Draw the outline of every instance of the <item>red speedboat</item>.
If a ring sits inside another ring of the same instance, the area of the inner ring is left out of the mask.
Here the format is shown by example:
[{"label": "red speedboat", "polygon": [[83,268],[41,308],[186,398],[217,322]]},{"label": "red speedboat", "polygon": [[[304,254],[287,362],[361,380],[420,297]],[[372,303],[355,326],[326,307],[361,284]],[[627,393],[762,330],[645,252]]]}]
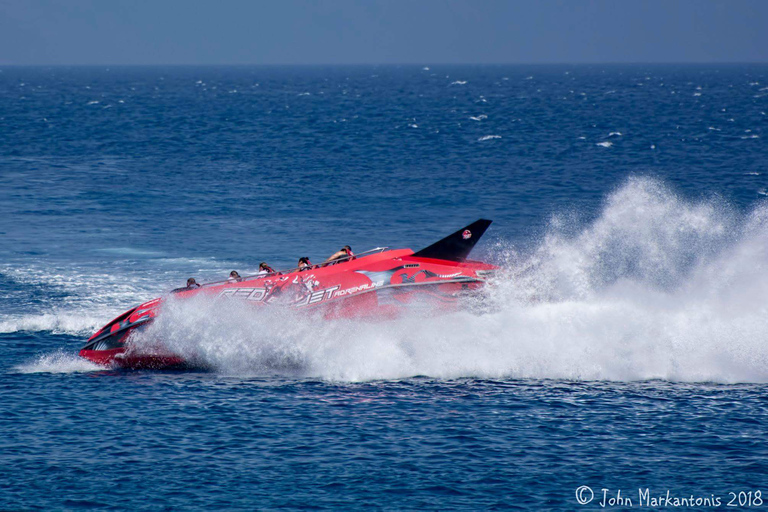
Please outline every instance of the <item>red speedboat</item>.
[{"label": "red speedboat", "polygon": [[[417,252],[407,249],[378,248],[355,256],[302,270],[294,269],[246,277],[238,282],[225,281],[205,284],[198,288],[174,290],[173,297],[181,300],[202,294],[216,300],[241,300],[258,307],[285,307],[314,309],[329,318],[392,318],[409,305],[426,298],[439,308],[454,308],[459,298],[483,286],[486,277],[496,268],[492,265],[466,259],[492,221],[482,219]],[[110,322],[94,334],[80,351],[80,356],[101,365],[129,368],[163,368],[183,367],[188,364],[184,359],[163,349],[161,339],[155,348],[132,346],[131,335],[149,325],[161,312],[165,298],[157,298],[129,310]]]}]

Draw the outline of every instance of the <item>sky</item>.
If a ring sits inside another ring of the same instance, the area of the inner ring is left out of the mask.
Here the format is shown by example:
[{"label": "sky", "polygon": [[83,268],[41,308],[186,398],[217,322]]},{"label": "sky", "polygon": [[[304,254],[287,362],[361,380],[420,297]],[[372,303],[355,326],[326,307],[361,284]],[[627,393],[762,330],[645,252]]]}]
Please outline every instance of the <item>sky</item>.
[{"label": "sky", "polygon": [[376,64],[605,63],[768,62],[768,0],[355,0],[130,0],[0,0],[0,65],[75,65]]}]

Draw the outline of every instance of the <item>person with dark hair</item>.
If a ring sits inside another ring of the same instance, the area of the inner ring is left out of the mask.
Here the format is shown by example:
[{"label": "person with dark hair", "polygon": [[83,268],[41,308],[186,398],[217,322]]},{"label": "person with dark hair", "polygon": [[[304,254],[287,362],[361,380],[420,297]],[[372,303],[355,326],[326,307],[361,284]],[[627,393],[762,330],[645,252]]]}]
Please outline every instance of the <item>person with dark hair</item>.
[{"label": "person with dark hair", "polygon": [[298,268],[300,272],[302,271],[309,270],[313,267],[308,257],[301,257],[298,262]]},{"label": "person with dark hair", "polygon": [[229,277],[227,281],[230,282],[241,282],[242,278],[237,271],[233,270],[232,272],[231,270]]},{"label": "person with dark hair", "polygon": [[270,267],[266,262],[261,262],[259,266],[259,272],[256,274],[259,276],[275,273],[275,270]]},{"label": "person with dark hair", "polygon": [[171,293],[177,293],[190,290],[193,289],[200,288],[201,286],[202,285],[198,284],[194,278],[189,278],[187,281],[186,285],[187,286],[178,288],[171,290]]},{"label": "person with dark hair", "polygon": [[322,263],[325,265],[342,262],[344,261],[348,261],[354,258],[354,255],[349,245],[345,245],[342,249],[335,253]]}]

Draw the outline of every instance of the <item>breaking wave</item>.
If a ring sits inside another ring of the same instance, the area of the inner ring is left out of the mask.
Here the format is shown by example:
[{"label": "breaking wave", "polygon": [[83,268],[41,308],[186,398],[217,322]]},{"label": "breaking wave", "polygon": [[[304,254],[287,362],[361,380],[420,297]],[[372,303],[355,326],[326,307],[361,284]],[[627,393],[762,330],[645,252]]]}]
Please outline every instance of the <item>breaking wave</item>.
[{"label": "breaking wave", "polygon": [[530,251],[499,243],[492,252],[503,271],[487,288],[483,313],[464,311],[435,317],[414,312],[392,322],[327,321],[293,312],[273,310],[253,311],[248,306],[194,301],[169,304],[163,316],[144,333],[147,339],[165,339],[171,349],[225,374],[275,374],[345,381],[354,381],[428,376],[438,378],[539,378],[593,380],[629,380],[662,379],[674,381],[768,382],[768,207],[762,204],[742,215],[719,200],[687,202],[653,179],[632,179],[607,198],[597,219],[585,224],[571,214],[554,217],[542,239]]},{"label": "breaking wave", "polygon": [[[222,270],[233,263],[206,259],[172,258],[163,257],[152,259],[148,265],[137,268],[135,263],[130,266],[134,271],[129,274],[124,271],[105,271],[102,265],[65,265],[59,262],[54,265],[36,260],[14,265],[8,264],[0,267],[0,289],[9,297],[13,297],[34,311],[25,308],[20,311],[0,311],[0,334],[20,332],[46,332],[78,336],[90,335],[109,320],[129,308],[159,295],[185,281],[188,272],[194,275],[202,275],[202,280],[219,278]],[[150,256],[161,254],[150,251],[126,248],[108,249],[99,252],[126,254],[131,257],[138,255]]]},{"label": "breaking wave", "polygon": [[62,313],[11,315],[0,321],[0,333],[29,332],[50,332],[54,334],[89,335],[103,325],[108,316],[114,312],[106,312],[100,316],[91,311],[87,316],[76,311]]}]

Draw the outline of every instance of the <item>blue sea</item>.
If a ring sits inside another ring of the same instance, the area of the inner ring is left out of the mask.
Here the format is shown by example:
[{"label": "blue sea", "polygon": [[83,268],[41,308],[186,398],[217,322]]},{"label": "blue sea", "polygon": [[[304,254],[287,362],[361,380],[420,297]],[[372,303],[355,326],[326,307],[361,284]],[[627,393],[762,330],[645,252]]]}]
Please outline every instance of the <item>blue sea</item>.
[{"label": "blue sea", "polygon": [[[0,67],[0,509],[5,510],[442,510],[759,509],[768,506],[768,65],[712,65],[430,66],[319,67]],[[472,255],[501,267],[484,292],[484,306],[438,315],[413,313],[389,322],[317,321],[296,315],[288,318],[200,304],[172,311],[157,332],[173,347],[201,355],[209,369],[171,372],[105,370],[77,357],[77,351],[95,330],[125,310],[183,284],[188,277],[211,281],[254,272],[262,260],[276,268],[293,266],[301,255],[320,261],[347,243],[357,252],[380,246],[419,249],[481,217],[495,221]]]}]

